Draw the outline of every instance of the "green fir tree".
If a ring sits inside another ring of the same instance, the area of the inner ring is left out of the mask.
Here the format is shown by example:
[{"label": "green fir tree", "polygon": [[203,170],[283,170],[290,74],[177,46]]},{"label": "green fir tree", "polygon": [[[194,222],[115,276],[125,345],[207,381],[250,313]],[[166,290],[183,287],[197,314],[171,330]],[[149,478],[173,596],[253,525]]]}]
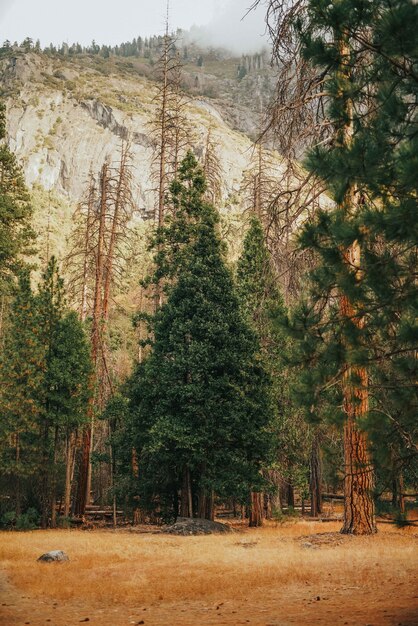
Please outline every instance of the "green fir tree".
[{"label": "green fir tree", "polygon": [[[1,382],[0,403],[2,414],[0,437],[0,467],[10,490],[10,501],[7,505],[9,511],[14,511],[17,518],[27,507],[34,507],[41,513],[41,523],[43,527],[56,524],[56,513],[55,502],[59,490],[62,497],[66,486],[65,481],[68,457],[62,454],[71,436],[86,419],[87,403],[90,395],[89,380],[91,369],[89,346],[82,325],[75,314],[65,308],[63,282],[59,275],[56,259],[52,257],[44,274],[37,295],[32,294],[29,271],[22,271],[17,292],[11,306],[4,347],[0,363],[0,378]],[[59,462],[64,456],[65,462]]]},{"label": "green fir tree", "polygon": [[0,102],[0,296],[10,291],[10,287],[14,277],[22,266],[21,254],[28,254],[34,237],[30,224],[32,212],[29,195],[25,185],[23,175],[14,155],[8,147],[5,140],[6,136],[6,106]]},{"label": "green fir tree", "polygon": [[[237,281],[238,291],[244,312],[258,339],[260,347],[260,357],[272,381],[271,391],[273,414],[269,427],[271,442],[271,457],[263,469],[263,473],[267,480],[269,498],[268,515],[281,514],[280,485],[286,486],[287,504],[294,506],[294,487],[303,492],[307,486],[307,470],[310,439],[310,429],[306,427],[301,410],[292,396],[292,387],[296,374],[290,363],[293,345],[286,329],[287,309],[278,285],[278,279],[273,270],[271,258],[265,242],[265,238],[261,222],[256,216],[252,216],[243,244],[243,248],[237,267]],[[260,510],[258,515],[251,511],[250,524],[261,525],[261,504],[257,505],[253,495],[253,508]]]},{"label": "green fir tree", "polygon": [[186,229],[180,229],[173,218],[171,228],[182,240],[180,246],[174,249],[178,275],[167,287],[167,301],[156,314],[152,350],[145,362],[138,367],[131,381],[130,401],[135,425],[141,493],[147,502],[157,504],[172,517],[178,514],[211,518],[213,514],[213,498],[233,496],[245,501],[250,490],[260,483],[259,471],[267,451],[266,428],[270,419],[269,382],[259,354],[257,339],[242,315],[230,272],[225,265],[223,246],[217,233],[218,216],[212,207],[202,201],[205,188],[202,172],[190,153],[181,166],[181,180],[171,187],[180,223],[191,214],[194,219],[186,220]]},{"label": "green fir tree", "polygon": [[24,509],[35,504],[34,490],[40,466],[40,449],[39,426],[43,408],[41,400],[45,373],[45,352],[39,329],[39,317],[35,299],[31,289],[29,272],[23,269],[19,279],[14,299],[11,304],[7,323],[3,349],[0,359],[0,409],[2,417],[0,421],[0,445],[1,491],[6,498],[0,503],[4,511],[14,512],[18,518]]}]

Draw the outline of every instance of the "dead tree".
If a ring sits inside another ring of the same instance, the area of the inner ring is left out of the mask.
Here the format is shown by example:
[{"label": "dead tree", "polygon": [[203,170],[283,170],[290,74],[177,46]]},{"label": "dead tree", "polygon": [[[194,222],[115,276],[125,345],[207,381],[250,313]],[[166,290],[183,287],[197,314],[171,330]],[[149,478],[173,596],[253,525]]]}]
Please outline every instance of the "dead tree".
[{"label": "dead tree", "polygon": [[262,526],[263,522],[263,494],[260,492],[251,492],[251,497],[249,515],[249,527],[258,527]]},{"label": "dead tree", "polygon": [[187,101],[181,89],[182,77],[182,63],[175,46],[175,39],[169,32],[169,25],[167,16],[166,28],[162,43],[162,52],[154,67],[157,80],[157,93],[153,101],[155,112],[150,124],[150,129],[154,147],[153,166],[153,176],[157,183],[156,192],[157,197],[155,215],[155,221],[159,228],[163,225],[166,207],[166,198],[170,184],[176,173],[179,162],[190,145],[190,130],[185,111]]},{"label": "dead tree", "polygon": [[81,320],[85,321],[92,308],[94,265],[94,251],[97,223],[95,209],[97,198],[97,182],[92,170],[90,170],[87,186],[87,192],[85,197],[78,205],[73,217],[74,228],[69,239],[69,252],[64,260],[64,268],[68,277],[67,288],[70,300],[77,311]]},{"label": "dead tree", "polygon": [[107,228],[107,245],[105,262],[103,269],[104,273],[103,288],[103,317],[106,322],[109,317],[109,309],[113,289],[121,284],[123,271],[125,270],[130,234],[130,224],[135,212],[135,204],[132,191],[133,187],[132,174],[132,156],[129,141],[121,145],[119,162],[110,169],[110,187],[109,191],[110,209]]},{"label": "dead tree", "polygon": [[217,145],[214,136],[213,128],[210,126],[207,132],[206,137],[202,162],[202,167],[207,186],[205,194],[205,200],[215,206],[219,206],[222,199],[222,185],[224,177],[224,172],[222,167],[217,149]]},{"label": "dead tree", "polygon": [[310,459],[310,478],[309,485],[311,508],[311,516],[316,517],[322,513],[322,465],[320,444],[321,440],[321,435],[318,429],[314,434],[312,439]]},{"label": "dead tree", "polygon": [[[166,28],[162,43],[162,52],[156,64],[157,93],[154,99],[155,113],[150,123],[150,129],[153,140],[154,151],[152,167],[152,175],[156,183],[156,196],[155,221],[157,229],[161,229],[164,224],[167,210],[167,200],[169,187],[176,175],[178,164],[191,144],[192,132],[187,119],[186,110],[187,101],[181,89],[182,79],[182,62],[176,51],[175,38],[169,33],[168,10],[167,6]],[[163,293],[162,286],[159,282],[155,285],[154,302],[155,311],[161,306]]]},{"label": "dead tree", "polygon": [[265,147],[265,136],[261,136],[258,141],[254,146],[252,152],[249,167],[244,171],[240,187],[240,192],[242,199],[244,212],[257,216],[262,224],[265,231],[269,223],[269,215],[272,201],[276,187],[277,181],[277,166],[274,162],[272,152]]},{"label": "dead tree", "polygon": [[96,409],[100,392],[98,385],[98,371],[99,359],[102,343],[102,337],[103,305],[102,294],[105,260],[105,242],[107,207],[109,192],[109,165],[107,161],[103,164],[100,179],[100,197],[97,209],[97,217],[98,225],[97,242],[95,250],[95,270],[94,293],[91,332],[91,355],[93,366],[93,372],[91,382],[94,392],[89,401],[88,412],[89,423],[84,429],[82,437],[81,459],[79,470],[77,497],[75,511],[76,515],[83,515],[90,498],[91,484],[91,453]]},{"label": "dead tree", "polygon": [[[106,402],[112,392],[112,373],[109,363],[106,333],[113,293],[121,281],[129,247],[130,230],[129,226],[135,209],[132,192],[131,155],[129,142],[121,145],[119,163],[113,164],[107,159],[102,166],[98,182],[91,174],[87,200],[78,207],[78,223],[72,239],[73,247],[68,256],[67,265],[73,273],[70,283],[77,298],[76,305],[82,319],[91,318],[91,354],[94,370],[90,384],[94,390],[88,409],[89,423],[83,431],[78,476],[78,485],[75,512],[80,515],[84,513],[91,492],[91,456],[95,423],[95,415],[104,408]],[[71,480],[71,467],[67,472],[67,479]],[[71,462],[72,454],[69,450],[67,461]]]}]

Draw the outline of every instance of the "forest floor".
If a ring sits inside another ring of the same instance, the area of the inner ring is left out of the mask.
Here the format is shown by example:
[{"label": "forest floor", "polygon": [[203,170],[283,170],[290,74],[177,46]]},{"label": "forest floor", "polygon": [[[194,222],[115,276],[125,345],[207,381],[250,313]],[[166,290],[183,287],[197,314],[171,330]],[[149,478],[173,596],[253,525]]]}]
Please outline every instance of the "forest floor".
[{"label": "forest floor", "polygon": [[[418,527],[409,527],[399,530],[389,524],[380,524],[378,534],[369,538],[339,535],[340,522],[312,522],[300,520],[268,525],[260,529],[249,529],[238,525],[237,532],[210,536],[175,536],[148,532],[120,530],[0,532],[0,625],[5,626],[72,626],[85,622],[92,626],[123,626],[132,624],[148,626],[240,625],[265,626],[312,625],[331,626],[388,625],[417,626],[418,619]],[[70,562],[45,564],[36,562],[37,556],[54,549],[63,549],[69,556]]]}]

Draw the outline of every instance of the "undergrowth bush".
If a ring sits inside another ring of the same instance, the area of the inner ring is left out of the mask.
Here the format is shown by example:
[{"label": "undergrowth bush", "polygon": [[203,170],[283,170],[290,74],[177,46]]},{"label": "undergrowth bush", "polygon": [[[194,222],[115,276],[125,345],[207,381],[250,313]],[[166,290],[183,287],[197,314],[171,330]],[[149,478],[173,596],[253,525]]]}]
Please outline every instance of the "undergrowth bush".
[{"label": "undergrowth bush", "polygon": [[38,511],[34,508],[29,508],[27,511],[17,516],[15,511],[8,511],[3,514],[0,519],[0,528],[12,530],[33,530],[39,527],[40,517]]}]

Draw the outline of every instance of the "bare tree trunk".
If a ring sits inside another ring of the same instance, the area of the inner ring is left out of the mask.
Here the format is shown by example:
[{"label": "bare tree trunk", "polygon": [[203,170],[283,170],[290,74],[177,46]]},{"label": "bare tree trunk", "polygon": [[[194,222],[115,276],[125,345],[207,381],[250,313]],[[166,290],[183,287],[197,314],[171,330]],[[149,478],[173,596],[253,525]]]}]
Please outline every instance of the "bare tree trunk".
[{"label": "bare tree trunk", "polygon": [[322,475],[320,443],[320,436],[318,432],[314,436],[312,443],[310,459],[310,485],[311,517],[317,517],[322,511]]},{"label": "bare tree trunk", "polygon": [[263,516],[262,518],[263,503],[262,502],[263,494],[259,492],[251,492],[251,501],[250,510],[249,527],[259,527],[263,525]]},{"label": "bare tree trunk", "polygon": [[282,512],[281,500],[280,495],[280,485],[276,486],[275,490],[271,495],[270,497],[271,501],[271,513],[272,517],[274,517],[281,514]]},{"label": "bare tree trunk", "polygon": [[86,225],[85,229],[83,245],[82,277],[81,296],[79,314],[81,320],[84,321],[87,315],[87,286],[89,270],[88,267],[88,261],[90,252],[91,238],[91,227],[96,191],[93,175],[91,171],[90,178],[87,205]]},{"label": "bare tree trunk", "polygon": [[401,513],[405,513],[405,500],[403,492],[403,478],[402,473],[393,478],[392,485],[392,504],[393,508],[398,509]]},{"label": "bare tree trunk", "polygon": [[41,528],[46,529],[48,525],[48,516],[50,509],[50,491],[49,460],[50,462],[48,451],[49,427],[48,420],[43,424],[42,431],[42,444],[43,448],[42,455],[42,464],[40,484],[41,484]]},{"label": "bare tree trunk", "polygon": [[58,447],[58,442],[59,430],[57,425],[55,428],[54,444],[53,459],[52,469],[51,492],[51,528],[56,528],[57,524],[56,494],[57,488],[57,469]]},{"label": "bare tree trunk", "polygon": [[267,493],[263,493],[263,517],[268,520],[271,520],[273,516],[272,514],[272,510],[271,495]]},{"label": "bare tree trunk", "polygon": [[[373,492],[374,482],[374,473],[368,450],[367,435],[359,430],[358,423],[368,412],[368,376],[365,368],[347,366],[343,376],[343,405],[346,418],[344,429],[344,523],[341,533],[352,534],[362,535],[376,532]],[[341,296],[340,301],[341,316],[353,320],[361,328],[364,324],[364,320],[356,317],[356,312],[346,296]],[[346,252],[346,262],[360,274],[360,248],[358,242],[354,242]],[[346,199],[353,203],[353,192]]]},{"label": "bare tree trunk", "polygon": [[98,360],[101,343],[102,321],[102,289],[105,257],[104,245],[108,187],[108,164],[106,161],[102,167],[101,180],[101,187],[99,229],[97,248],[94,303],[92,320],[91,343],[91,351],[94,370],[91,382],[93,392],[89,401],[88,412],[90,423],[83,432],[82,451],[78,485],[76,507],[75,511],[77,515],[83,515],[90,498],[91,470],[91,455],[95,408],[95,395],[96,389]]},{"label": "bare tree trunk", "polygon": [[295,503],[294,492],[294,488],[290,480],[290,478],[286,487],[286,491],[287,503],[288,507],[294,509]]},{"label": "bare tree trunk", "polygon": [[353,534],[362,535],[376,533],[376,528],[374,516],[374,504],[372,496],[373,484],[373,470],[367,449],[367,440],[364,434],[359,431],[355,418],[348,417],[344,429],[345,467],[344,492],[344,524],[341,532],[345,534]]},{"label": "bare tree trunk", "polygon": [[15,450],[16,472],[16,478],[15,505],[16,517],[20,516],[22,511],[21,502],[22,497],[21,494],[21,486],[19,469],[20,457],[20,440],[19,433],[16,433],[15,438]]},{"label": "bare tree trunk", "polygon": [[189,467],[185,466],[183,470],[182,485],[181,489],[180,510],[180,517],[193,517],[192,495],[191,486],[191,480]]},{"label": "bare tree trunk", "polygon": [[223,170],[220,162],[216,143],[212,137],[212,127],[210,127],[207,133],[204,157],[202,166],[207,186],[204,197],[207,201],[215,206],[218,205],[222,198],[222,190]]},{"label": "bare tree trunk", "polygon": [[207,497],[206,500],[206,513],[205,517],[209,520],[214,521],[215,515],[214,494],[213,490]]},{"label": "bare tree trunk", "polygon": [[[353,367],[346,365],[342,380],[343,403],[346,420],[344,428],[344,462],[345,466],[344,487],[344,524],[341,532],[347,534],[370,534],[376,532],[373,497],[372,496],[374,481],[373,468],[370,460],[366,435],[359,430],[358,423],[368,412],[368,375],[365,367]],[[344,103],[345,121],[337,136],[342,145],[348,147],[352,142],[354,130],[353,121],[353,102],[343,90],[339,96]],[[351,82],[351,72],[349,34],[347,33],[339,38],[340,67],[339,76],[342,86]],[[350,271],[354,271],[357,279],[361,280],[361,267],[360,244],[355,240],[344,252],[344,259]],[[350,320],[360,328],[364,327],[364,318],[359,317],[355,308],[346,296],[342,295],[340,299],[341,318]],[[341,207],[348,217],[355,212],[356,200],[355,189],[352,184],[346,191]]]},{"label": "bare tree trunk", "polygon": [[398,502],[398,480],[396,476],[392,478],[392,507],[396,509]]},{"label": "bare tree trunk", "polygon": [[113,527],[116,528],[117,524],[117,514],[116,495],[115,490],[114,471],[115,473],[113,448],[112,444],[109,445],[110,465],[111,474],[110,477],[110,485],[112,492],[112,507]]},{"label": "bare tree trunk", "polygon": [[132,200],[130,190],[130,178],[128,174],[128,161],[130,157],[129,143],[122,144],[119,165],[118,167],[116,187],[113,200],[113,212],[110,230],[110,237],[104,267],[105,271],[103,291],[103,298],[102,313],[104,320],[108,320],[111,289],[113,279],[114,266],[116,258],[116,247],[119,239],[124,237],[127,226],[127,222],[131,213],[130,211],[124,211],[125,205],[132,205]]},{"label": "bare tree trunk", "polygon": [[206,518],[206,503],[207,497],[206,499],[206,494],[203,489],[202,489],[199,495],[198,510],[198,516],[201,520]]},{"label": "bare tree trunk", "polygon": [[70,513],[71,497],[72,479],[74,467],[75,455],[75,442],[76,436],[74,432],[72,432],[67,436],[66,455],[66,471],[65,478],[64,501],[64,508],[63,513],[64,517],[68,517]]},{"label": "bare tree trunk", "polygon": [[268,495],[268,500],[266,510],[266,519],[272,519],[277,515],[281,515],[282,509],[281,504],[280,489],[282,481],[280,476],[277,470],[271,469],[266,472],[266,477],[270,483],[272,487],[271,491]]},{"label": "bare tree trunk", "polygon": [[398,499],[400,513],[404,514],[405,512],[405,507],[404,486],[404,482],[402,470],[399,475],[399,501]]},{"label": "bare tree trunk", "polygon": [[90,430],[90,442],[89,451],[88,470],[87,475],[86,494],[85,498],[86,506],[91,503],[92,485],[92,469],[93,471],[92,462],[92,454],[94,442],[94,434],[95,422],[94,411],[91,415]]}]

